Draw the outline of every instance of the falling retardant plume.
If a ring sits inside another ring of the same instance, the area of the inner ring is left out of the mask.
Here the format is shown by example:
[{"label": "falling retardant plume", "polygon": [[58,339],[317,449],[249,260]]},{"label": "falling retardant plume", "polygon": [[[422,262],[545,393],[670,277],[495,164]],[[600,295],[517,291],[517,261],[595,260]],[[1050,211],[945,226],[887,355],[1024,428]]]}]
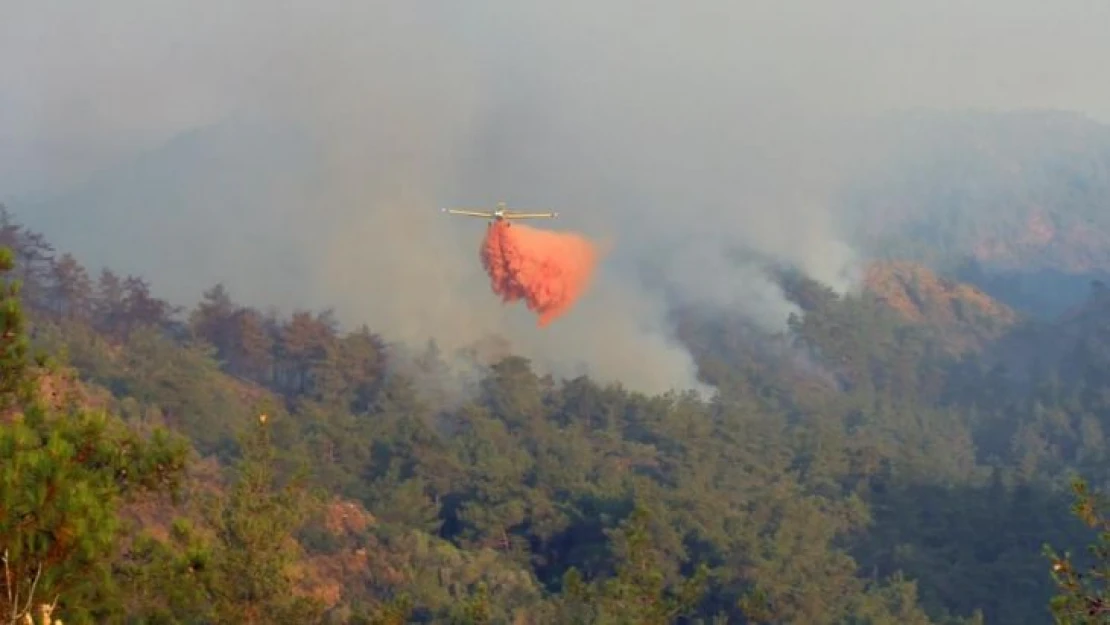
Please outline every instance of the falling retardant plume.
[{"label": "falling retardant plume", "polygon": [[544,327],[569,310],[588,288],[599,256],[596,246],[583,236],[572,233],[547,231],[504,221],[495,221],[489,226],[480,251],[481,261],[490,279],[492,289],[506,304],[523,300],[529,309],[539,315],[538,326]]}]

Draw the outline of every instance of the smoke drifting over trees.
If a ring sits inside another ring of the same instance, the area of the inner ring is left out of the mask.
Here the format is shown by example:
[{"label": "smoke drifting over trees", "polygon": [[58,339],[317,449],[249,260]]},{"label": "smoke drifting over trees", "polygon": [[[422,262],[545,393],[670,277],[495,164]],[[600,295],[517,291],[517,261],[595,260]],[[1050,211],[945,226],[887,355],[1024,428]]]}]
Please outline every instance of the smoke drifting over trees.
[{"label": "smoke drifting over trees", "polygon": [[[790,264],[839,289],[852,288],[856,259],[829,201],[845,176],[858,172],[868,147],[856,132],[862,119],[893,107],[1062,106],[1108,115],[1110,99],[1090,78],[1110,52],[1101,27],[1110,19],[1104,4],[1020,2],[899,6],[870,1],[797,10],[761,3],[574,2],[532,7],[507,2],[274,4],[253,0],[202,13],[185,3],[116,3],[109,8],[18,2],[6,8],[0,42],[0,187],[18,193],[19,214],[91,263],[143,270],[183,302],[221,279],[250,303],[334,304],[346,324],[366,322],[396,338],[421,343],[431,336],[449,350],[501,332],[539,367],[559,374],[580,371],[649,391],[695,385],[690,356],[675,343],[667,309],[676,302],[738,308],[769,329],[782,329],[793,308],[761,273],[763,261]],[[441,217],[438,206],[499,200],[560,209],[567,226],[613,243],[590,295],[548,332],[538,333],[527,311],[500,308],[473,258],[474,230]],[[1025,45],[1052,33],[1056,45]],[[1005,12],[1006,30],[986,5]]]}]

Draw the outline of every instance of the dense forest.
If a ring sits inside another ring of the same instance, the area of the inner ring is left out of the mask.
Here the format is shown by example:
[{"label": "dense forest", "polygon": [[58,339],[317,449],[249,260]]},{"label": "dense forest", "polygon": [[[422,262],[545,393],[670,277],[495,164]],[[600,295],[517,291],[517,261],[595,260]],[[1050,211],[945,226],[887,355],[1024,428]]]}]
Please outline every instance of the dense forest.
[{"label": "dense forest", "polygon": [[214,285],[191,310],[173,308],[144,277],[91,269],[1,211],[0,244],[12,253],[3,259],[0,528],[4,573],[0,612],[13,623],[45,603],[66,623],[550,623],[1033,624],[1079,613],[1078,622],[1105,622],[1104,590],[1085,573],[1087,549],[1107,527],[1095,497],[1110,484],[1110,290],[1098,283],[1064,317],[1029,320],[974,289],[904,265],[874,265],[863,293],[843,296],[804,276],[784,271],[777,278],[800,310],[787,333],[768,336],[744,321],[693,309],[677,311],[682,339],[696,356],[702,377],[720,391],[710,402],[682,392],[651,397],[585,378],[558,380],[538,374],[520,357],[472,355],[484,373],[464,399],[438,394],[433,383],[455,375],[433,342],[416,358],[399,358],[396,344],[367,327],[342,332],[328,311],[297,311],[286,317],[241,305],[224,285]]}]

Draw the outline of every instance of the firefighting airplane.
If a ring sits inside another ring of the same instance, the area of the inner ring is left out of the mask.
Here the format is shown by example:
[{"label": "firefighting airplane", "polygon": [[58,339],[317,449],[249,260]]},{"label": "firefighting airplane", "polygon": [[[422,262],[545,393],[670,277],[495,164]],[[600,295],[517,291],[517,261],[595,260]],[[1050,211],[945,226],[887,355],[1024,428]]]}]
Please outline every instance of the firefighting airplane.
[{"label": "firefighting airplane", "polygon": [[496,221],[524,219],[557,218],[558,212],[518,212],[507,209],[504,202],[499,202],[494,211],[487,211],[464,209],[455,209],[441,208],[441,212],[449,214],[484,218],[491,220],[490,225]]}]

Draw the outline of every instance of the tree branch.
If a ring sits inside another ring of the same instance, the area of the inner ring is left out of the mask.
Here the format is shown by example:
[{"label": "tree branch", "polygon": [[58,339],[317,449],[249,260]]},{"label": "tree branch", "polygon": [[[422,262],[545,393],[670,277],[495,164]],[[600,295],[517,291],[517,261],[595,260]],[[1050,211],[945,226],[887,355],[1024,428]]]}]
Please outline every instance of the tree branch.
[{"label": "tree branch", "polygon": [[18,613],[17,606],[19,598],[13,595],[12,579],[9,564],[8,550],[6,548],[2,557],[4,566],[6,593],[7,591],[8,602],[11,609],[10,622],[14,624],[18,618]]},{"label": "tree branch", "polygon": [[26,604],[23,613],[31,614],[32,604],[37,585],[41,576],[42,568],[42,564],[40,563],[36,565],[36,570],[28,596],[26,598]]}]

